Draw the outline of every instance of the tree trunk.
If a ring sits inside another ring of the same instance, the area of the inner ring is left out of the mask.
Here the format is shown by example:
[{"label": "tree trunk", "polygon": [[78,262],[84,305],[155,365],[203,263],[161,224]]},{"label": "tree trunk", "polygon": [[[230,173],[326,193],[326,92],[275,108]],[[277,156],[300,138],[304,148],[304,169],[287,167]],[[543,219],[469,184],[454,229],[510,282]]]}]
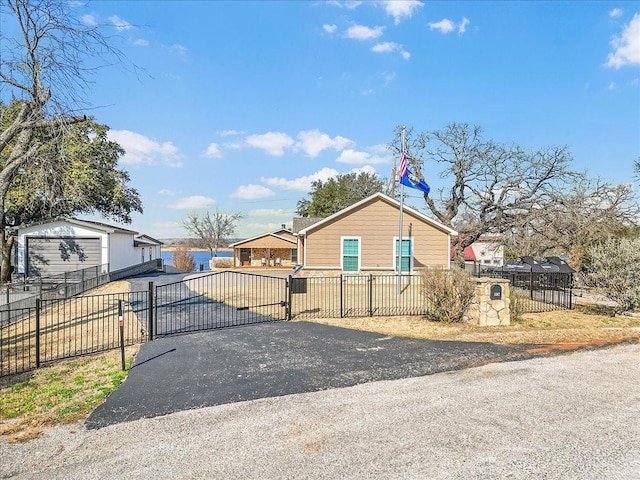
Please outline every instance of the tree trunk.
[{"label": "tree trunk", "polygon": [[15,236],[7,236],[4,232],[0,237],[0,249],[2,256],[2,260],[0,266],[0,283],[7,283],[11,281],[11,259]]}]

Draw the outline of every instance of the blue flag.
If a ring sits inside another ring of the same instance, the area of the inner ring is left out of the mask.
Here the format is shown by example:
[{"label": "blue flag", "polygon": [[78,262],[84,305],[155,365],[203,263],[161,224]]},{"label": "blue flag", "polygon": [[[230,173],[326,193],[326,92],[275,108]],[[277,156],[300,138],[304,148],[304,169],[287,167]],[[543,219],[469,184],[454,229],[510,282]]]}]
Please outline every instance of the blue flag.
[{"label": "blue flag", "polygon": [[412,173],[407,167],[405,175],[401,176],[400,183],[408,187],[412,188],[417,189],[427,194],[430,192],[430,187],[423,179]]}]

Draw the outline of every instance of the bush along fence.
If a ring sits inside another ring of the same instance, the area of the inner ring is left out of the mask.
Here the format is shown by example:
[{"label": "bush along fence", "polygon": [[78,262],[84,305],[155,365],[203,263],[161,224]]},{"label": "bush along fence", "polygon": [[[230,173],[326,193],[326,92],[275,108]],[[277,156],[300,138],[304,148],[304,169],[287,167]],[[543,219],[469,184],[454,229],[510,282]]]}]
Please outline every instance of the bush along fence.
[{"label": "bush along fence", "polygon": [[[381,316],[429,316],[434,307],[425,299],[424,284],[421,275],[351,275],[280,278],[240,272],[226,271],[195,276],[179,282],[161,285],[150,282],[147,291],[81,296],[59,299],[36,299],[34,306],[10,309],[0,308],[0,376],[27,371],[51,361],[115,349],[120,346],[119,326],[122,322],[124,345],[131,345],[163,336],[278,320],[321,318]],[[534,273],[532,277],[512,279],[512,296],[516,294],[519,312],[535,312],[571,308],[571,284],[560,278],[537,278]]]}]

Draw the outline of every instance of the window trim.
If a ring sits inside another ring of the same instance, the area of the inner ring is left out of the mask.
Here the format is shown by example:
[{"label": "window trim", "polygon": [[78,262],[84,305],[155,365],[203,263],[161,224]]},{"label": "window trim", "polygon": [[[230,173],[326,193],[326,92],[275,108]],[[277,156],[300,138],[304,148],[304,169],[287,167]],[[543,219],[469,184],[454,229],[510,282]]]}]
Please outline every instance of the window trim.
[{"label": "window trim", "polygon": [[[340,254],[341,270],[351,272],[353,271],[358,272],[361,270],[361,255],[362,241],[360,236],[340,236]],[[344,265],[344,240],[358,240],[357,266],[357,270],[345,270]]]},{"label": "window trim", "polygon": [[[403,274],[412,272],[414,268],[414,236],[403,236],[401,241],[409,241],[409,269],[407,272],[403,271],[401,273]],[[394,235],[392,243],[393,269],[394,272],[398,273],[398,267],[397,263],[398,257],[396,254],[395,247],[398,242],[399,237]],[[402,243],[400,243],[400,256],[402,260],[402,256]]]}]

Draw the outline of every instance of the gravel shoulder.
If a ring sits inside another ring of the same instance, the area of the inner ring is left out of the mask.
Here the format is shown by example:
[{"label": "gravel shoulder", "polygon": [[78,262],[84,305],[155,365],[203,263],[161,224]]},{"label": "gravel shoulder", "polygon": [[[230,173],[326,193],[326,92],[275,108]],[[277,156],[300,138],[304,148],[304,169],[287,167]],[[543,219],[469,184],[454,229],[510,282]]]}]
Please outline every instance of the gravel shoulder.
[{"label": "gravel shoulder", "polygon": [[184,478],[415,478],[449,479],[462,478],[563,479],[640,478],[640,344],[625,345],[515,362],[491,364],[476,368],[407,379],[374,382],[350,387],[221,405],[119,424],[88,431],[82,423],[48,429],[42,438],[16,445],[0,439],[0,477],[21,479]]}]

